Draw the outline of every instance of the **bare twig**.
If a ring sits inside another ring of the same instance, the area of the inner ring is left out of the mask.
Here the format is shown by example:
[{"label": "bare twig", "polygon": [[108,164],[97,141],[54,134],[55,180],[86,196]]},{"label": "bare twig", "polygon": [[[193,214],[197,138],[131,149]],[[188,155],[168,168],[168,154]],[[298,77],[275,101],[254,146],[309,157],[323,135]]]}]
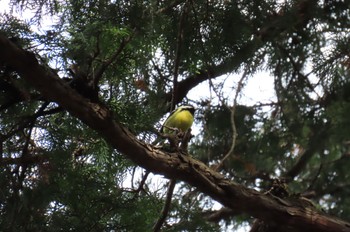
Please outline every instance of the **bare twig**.
[{"label": "bare twig", "polygon": [[6,134],[1,136],[1,141],[4,141],[25,128],[29,126],[27,125],[31,125],[31,122],[35,121],[37,118],[42,116],[54,114],[64,110],[60,107],[58,107],[46,111],[42,110],[40,110],[34,114],[30,116],[28,116],[28,118],[22,121],[21,122],[21,123],[17,125],[17,128],[13,128],[10,132]]},{"label": "bare twig", "polygon": [[112,63],[116,61],[118,57],[126,46],[131,40],[133,37],[135,32],[133,32],[127,37],[122,39],[122,41],[120,45],[116,51],[107,59],[103,61],[101,66],[99,68],[93,75],[93,86],[95,87],[97,86],[99,81],[102,77],[102,76],[105,71]]},{"label": "bare twig", "polygon": [[231,146],[229,150],[224,157],[223,157],[218,165],[216,165],[214,170],[218,170],[221,169],[225,161],[233,152],[235,147],[236,141],[238,134],[237,135],[237,130],[234,118],[235,117],[235,113],[237,102],[237,98],[243,87],[243,82],[247,75],[247,74],[245,71],[242,76],[237,85],[237,89],[235,95],[233,105],[232,107],[227,106],[228,108],[231,112],[231,118],[230,118],[232,130],[232,139]]},{"label": "bare twig", "polygon": [[208,221],[218,223],[222,220],[227,219],[235,215],[237,212],[229,208],[225,207],[221,208],[222,209],[206,212],[203,214],[204,218]]},{"label": "bare twig", "polygon": [[178,29],[177,40],[175,57],[174,62],[174,69],[173,86],[172,97],[171,104],[172,102],[171,109],[172,110],[176,109],[175,108],[175,107],[177,96],[178,81],[179,67],[180,63],[182,46],[184,29],[184,25],[185,19],[187,15],[187,8],[188,10],[187,3],[184,6],[184,7],[180,16],[179,28]]},{"label": "bare twig", "polygon": [[131,180],[131,188],[134,189],[134,179],[137,166],[134,166],[132,171]]},{"label": "bare twig", "polygon": [[175,179],[171,179],[169,182],[166,197],[165,203],[160,216],[153,228],[153,231],[156,232],[160,231],[160,230],[162,226],[165,221],[169,211],[172,197],[174,189],[176,184],[176,180]]},{"label": "bare twig", "polygon": [[141,192],[139,191],[144,190],[144,187],[143,187],[147,179],[149,174],[150,174],[150,171],[146,170],[145,174],[144,174],[138,188],[137,190],[136,188],[136,192]]},{"label": "bare twig", "polygon": [[157,72],[159,76],[161,79],[165,79],[165,77],[162,73],[162,71],[160,67],[159,67],[157,63],[156,65],[156,62],[152,59],[151,61],[153,66]]}]

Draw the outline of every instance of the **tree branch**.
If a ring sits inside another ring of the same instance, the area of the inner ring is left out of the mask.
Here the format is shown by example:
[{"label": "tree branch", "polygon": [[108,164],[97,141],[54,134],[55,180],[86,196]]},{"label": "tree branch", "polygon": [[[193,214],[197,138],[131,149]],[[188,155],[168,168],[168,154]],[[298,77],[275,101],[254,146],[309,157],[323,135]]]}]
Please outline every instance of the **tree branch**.
[{"label": "tree branch", "polygon": [[166,197],[165,203],[160,216],[157,221],[153,228],[153,231],[156,232],[160,231],[160,230],[162,226],[165,221],[169,211],[171,202],[174,189],[176,184],[176,180],[175,179],[171,179],[169,182]]},{"label": "tree branch", "polygon": [[117,50],[106,60],[103,61],[101,66],[99,68],[94,74],[93,79],[93,86],[96,88],[98,84],[98,83],[102,77],[103,74],[110,65],[117,60],[118,57],[121,53],[125,47],[131,40],[133,38],[133,34],[135,32],[131,32],[133,33],[127,37],[128,38],[123,38],[121,43]]},{"label": "tree branch", "polygon": [[[302,30],[306,23],[314,17],[316,12],[313,9],[317,8],[317,0],[303,0],[298,2],[290,9],[289,14],[278,14],[271,16],[271,20],[260,29],[254,33],[255,35],[252,39],[242,46],[231,57],[227,57],[222,63],[204,67],[197,73],[192,75],[178,83],[178,95],[174,102],[179,103],[184,98],[191,89],[206,80],[219,77],[221,75],[235,71],[251,58],[262,46],[270,41],[274,41],[276,37],[291,28]],[[168,92],[166,98],[167,103],[171,101],[171,92]],[[293,24],[290,24],[290,17],[296,18]],[[183,1],[174,1],[175,6]],[[171,9],[172,5],[171,5],[166,9]]]},{"label": "tree branch", "polygon": [[[178,89],[177,97],[175,100],[176,103],[180,102],[187,94],[191,89],[204,81],[211,79],[216,78],[227,73],[232,72],[236,70],[254,54],[262,45],[260,42],[260,39],[256,38],[250,41],[244,46],[241,49],[237,51],[235,55],[226,59],[220,64],[204,68],[197,73],[188,77],[185,79],[179,82],[177,87]],[[166,95],[166,100],[170,102],[172,97],[171,92]]]},{"label": "tree branch", "polygon": [[288,182],[292,181],[303,169],[317,152],[317,151],[321,150],[324,143],[325,138],[327,138],[326,134],[328,133],[328,126],[327,124],[325,125],[315,125],[312,129],[312,131],[317,131],[317,133],[314,133],[312,137],[310,139],[309,146],[301,153],[299,158],[296,162],[283,176],[286,180]]},{"label": "tree branch", "polygon": [[237,104],[237,100],[238,96],[241,91],[243,87],[243,82],[246,77],[246,72],[244,72],[242,76],[237,85],[237,88],[233,102],[233,106],[231,107],[227,106],[224,102],[223,104],[230,110],[230,120],[232,132],[232,140],[231,145],[229,150],[215,167],[214,170],[216,171],[221,170],[222,166],[223,167],[225,160],[227,160],[233,153],[235,148],[237,136],[238,136],[237,132],[236,125],[234,118],[235,118],[235,113]]},{"label": "tree branch", "polygon": [[224,219],[228,219],[233,216],[238,214],[238,213],[229,208],[224,207],[218,210],[208,212],[204,212],[204,216],[208,221],[218,223],[222,220]]},{"label": "tree branch", "polygon": [[134,191],[137,192],[141,192],[139,191],[144,190],[145,192],[144,185],[147,179],[149,174],[150,174],[150,171],[146,170],[145,174],[143,176],[138,188]]}]

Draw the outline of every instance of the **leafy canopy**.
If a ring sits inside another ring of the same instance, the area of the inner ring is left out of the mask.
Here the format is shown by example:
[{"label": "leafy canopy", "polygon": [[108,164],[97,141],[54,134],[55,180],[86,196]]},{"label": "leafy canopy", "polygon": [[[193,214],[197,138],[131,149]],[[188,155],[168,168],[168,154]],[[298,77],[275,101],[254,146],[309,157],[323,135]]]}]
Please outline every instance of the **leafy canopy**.
[{"label": "leafy canopy", "polygon": [[[34,52],[41,63],[50,67],[77,92],[91,101],[102,102],[114,112],[117,120],[126,126],[143,141],[151,142],[155,135],[154,131],[164,113],[176,104],[189,102],[197,106],[197,127],[199,131],[190,143],[189,153],[207,164],[215,166],[228,177],[245,186],[267,191],[274,178],[284,179],[291,193],[306,196],[329,213],[350,221],[349,185],[350,103],[349,69],[350,65],[349,26],[350,5],[347,1],[178,1],[97,1],[91,0],[69,1],[51,1],[30,0],[26,1],[11,1],[12,6],[24,10],[33,9],[36,13],[32,21],[25,22],[9,14],[1,14],[0,31],[23,49]],[[120,231],[141,231],[150,230],[160,214],[166,195],[162,184],[156,185],[150,177],[141,186],[142,172],[118,152],[114,150],[94,132],[55,103],[46,100],[9,65],[0,63],[0,139],[1,163],[0,227],[8,231],[57,231],[61,230]],[[216,231],[225,226],[236,227],[252,220],[245,216],[231,216],[210,220],[213,202],[186,184],[179,184],[173,197],[171,209],[163,229],[167,231]],[[261,71],[268,72],[274,79],[275,100],[248,105],[239,97],[250,94],[243,89],[253,76]],[[188,91],[202,91],[195,88],[201,83],[208,85],[211,93],[201,99],[188,98]],[[44,23],[44,16],[55,17],[56,23],[49,29],[34,30]],[[233,86],[233,94],[223,90]],[[131,176],[132,187],[125,187]],[[221,75],[228,75],[226,81],[222,81]],[[241,79],[231,74],[241,73]]]}]

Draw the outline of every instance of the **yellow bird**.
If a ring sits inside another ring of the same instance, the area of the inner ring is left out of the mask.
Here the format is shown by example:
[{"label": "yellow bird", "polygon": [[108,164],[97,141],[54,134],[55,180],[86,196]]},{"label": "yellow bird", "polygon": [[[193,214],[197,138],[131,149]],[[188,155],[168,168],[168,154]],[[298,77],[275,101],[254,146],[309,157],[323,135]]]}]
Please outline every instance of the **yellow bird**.
[{"label": "yellow bird", "polygon": [[185,105],[179,107],[172,112],[168,117],[164,123],[162,127],[160,132],[166,134],[173,134],[175,129],[177,129],[184,133],[189,129],[190,129],[193,123],[194,119],[194,115],[195,109],[193,106],[189,105]]}]

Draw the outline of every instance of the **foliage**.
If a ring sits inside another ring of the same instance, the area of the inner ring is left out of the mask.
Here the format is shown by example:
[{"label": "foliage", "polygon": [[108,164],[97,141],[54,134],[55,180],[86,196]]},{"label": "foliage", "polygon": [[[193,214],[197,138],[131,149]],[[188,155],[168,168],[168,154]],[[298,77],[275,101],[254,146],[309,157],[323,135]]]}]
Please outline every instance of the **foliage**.
[{"label": "foliage", "polygon": [[[350,109],[350,65],[349,26],[350,4],[346,1],[247,1],[95,1],[91,0],[69,1],[11,1],[12,6],[20,6],[23,11],[31,4],[36,12],[34,21],[25,22],[8,14],[1,14],[0,32],[10,38],[18,47],[35,53],[40,63],[46,65],[76,91],[90,101],[97,101],[109,107],[114,113],[113,117],[125,125],[142,140],[150,142],[160,119],[172,105],[189,102],[196,105],[199,133],[192,139],[189,149],[191,155],[214,167],[222,161],[221,172],[245,186],[267,191],[274,178],[284,179],[291,193],[306,196],[326,212],[350,221],[349,183],[350,120],[348,116]],[[140,172],[132,172],[134,165],[113,149],[97,134],[56,104],[45,99],[22,78],[20,73],[5,63],[0,63],[0,138],[1,163],[0,226],[5,231],[149,231],[158,218],[165,199],[164,190],[149,180],[140,186]],[[209,207],[200,193],[185,185],[178,186],[179,193],[173,196],[172,206],[163,229],[167,231],[217,231],[226,226],[238,227],[250,220],[241,215],[222,218],[221,225],[206,220],[205,213]],[[257,71],[265,71],[273,75],[276,100],[248,105],[238,96],[249,95],[243,87]],[[206,83],[217,98],[189,99],[187,93],[201,83]],[[52,28],[35,33],[43,16],[55,16],[58,20]],[[235,79],[233,74],[225,81],[221,81],[220,76],[243,72],[244,82]],[[124,187],[131,175],[133,179],[131,188]],[[236,93],[231,95],[224,90],[233,86]]]}]

